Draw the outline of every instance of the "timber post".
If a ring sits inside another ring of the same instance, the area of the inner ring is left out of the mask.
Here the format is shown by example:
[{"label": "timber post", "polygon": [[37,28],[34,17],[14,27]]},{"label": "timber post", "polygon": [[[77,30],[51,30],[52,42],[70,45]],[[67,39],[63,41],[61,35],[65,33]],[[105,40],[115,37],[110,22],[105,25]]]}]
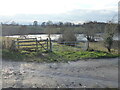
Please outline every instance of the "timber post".
[{"label": "timber post", "polygon": [[47,39],[47,51],[48,49],[48,37]]},{"label": "timber post", "polygon": [[50,52],[52,52],[52,46],[51,37],[50,40]]},{"label": "timber post", "polygon": [[36,53],[38,50],[38,43],[37,38],[35,38],[36,40]]},{"label": "timber post", "polygon": [[18,47],[17,48],[19,49],[19,40],[17,38],[17,45]]},{"label": "timber post", "polygon": [[16,45],[14,40],[12,40],[12,44],[10,48],[11,48],[11,50],[15,51],[16,49]]}]

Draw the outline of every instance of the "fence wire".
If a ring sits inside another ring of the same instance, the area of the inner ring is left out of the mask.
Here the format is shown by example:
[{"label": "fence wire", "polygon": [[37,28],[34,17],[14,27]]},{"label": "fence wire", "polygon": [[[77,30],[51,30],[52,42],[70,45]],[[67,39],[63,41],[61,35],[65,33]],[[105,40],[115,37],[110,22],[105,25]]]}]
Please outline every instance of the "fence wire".
[{"label": "fence wire", "polygon": [[60,43],[56,42],[52,42],[52,51],[77,51],[86,50],[87,49],[87,45],[88,43],[84,41],[79,41],[75,42],[58,42]]}]

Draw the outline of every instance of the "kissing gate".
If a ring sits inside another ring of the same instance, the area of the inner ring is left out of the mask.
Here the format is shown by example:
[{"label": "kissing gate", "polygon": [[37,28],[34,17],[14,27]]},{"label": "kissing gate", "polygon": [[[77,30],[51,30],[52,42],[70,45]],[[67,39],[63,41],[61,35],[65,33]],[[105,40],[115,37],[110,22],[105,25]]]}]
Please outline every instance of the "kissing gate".
[{"label": "kissing gate", "polygon": [[37,38],[27,38],[23,39],[18,39],[12,42],[15,44],[13,44],[14,46],[13,45],[14,48],[12,49],[17,50],[21,50],[32,51],[36,51],[36,52],[41,50],[42,51],[52,51],[52,47],[51,38],[48,39],[48,38],[45,40],[37,40]]}]

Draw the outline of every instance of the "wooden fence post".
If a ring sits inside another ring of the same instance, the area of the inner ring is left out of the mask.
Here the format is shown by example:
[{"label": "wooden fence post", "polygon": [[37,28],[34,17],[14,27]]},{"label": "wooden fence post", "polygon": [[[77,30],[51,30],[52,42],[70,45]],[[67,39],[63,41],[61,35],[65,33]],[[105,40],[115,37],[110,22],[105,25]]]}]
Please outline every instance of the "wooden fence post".
[{"label": "wooden fence post", "polygon": [[89,41],[85,41],[84,43],[85,43],[84,47],[83,47],[86,52],[89,48]]},{"label": "wooden fence post", "polygon": [[50,52],[52,52],[52,46],[51,37],[50,40]]},{"label": "wooden fence post", "polygon": [[16,45],[14,40],[12,40],[12,44],[11,48],[14,52],[16,49]]},{"label": "wooden fence post", "polygon": [[38,50],[38,42],[36,37],[36,53]]},{"label": "wooden fence post", "polygon": [[17,39],[17,44],[19,50],[19,39]]},{"label": "wooden fence post", "polygon": [[47,51],[48,49],[48,37],[47,39]]},{"label": "wooden fence post", "polygon": [[6,48],[5,45],[5,40],[3,40],[2,43],[2,48],[5,49]]}]

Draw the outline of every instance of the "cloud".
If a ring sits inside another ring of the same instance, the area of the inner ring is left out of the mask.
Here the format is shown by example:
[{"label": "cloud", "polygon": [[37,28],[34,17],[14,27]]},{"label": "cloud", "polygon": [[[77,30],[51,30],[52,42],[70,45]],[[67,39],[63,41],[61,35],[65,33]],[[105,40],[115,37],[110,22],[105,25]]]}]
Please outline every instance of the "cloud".
[{"label": "cloud", "polygon": [[[81,22],[85,21],[83,22],[90,21],[94,21],[105,22],[112,19],[114,15],[115,16],[116,15],[117,15],[117,11],[111,10],[97,10],[81,9],[75,9],[77,10],[72,10],[64,13],[58,14],[18,14],[10,17],[4,16],[5,17],[0,17],[0,20],[9,21],[7,20],[15,21],[19,23],[27,23],[27,24],[31,23],[35,20],[37,20],[39,22],[48,21],[50,20],[54,22],[62,21],[63,22]],[[116,21],[117,16],[115,18]]]},{"label": "cloud", "polygon": [[1,5],[0,6],[0,15],[6,15],[7,17],[7,15],[11,16],[9,15],[24,14],[58,14],[67,12],[73,10],[78,9],[82,9],[99,10],[104,9],[111,10],[115,10],[113,11],[117,10],[117,8],[118,0],[91,0],[93,1],[87,0],[0,0]]}]

